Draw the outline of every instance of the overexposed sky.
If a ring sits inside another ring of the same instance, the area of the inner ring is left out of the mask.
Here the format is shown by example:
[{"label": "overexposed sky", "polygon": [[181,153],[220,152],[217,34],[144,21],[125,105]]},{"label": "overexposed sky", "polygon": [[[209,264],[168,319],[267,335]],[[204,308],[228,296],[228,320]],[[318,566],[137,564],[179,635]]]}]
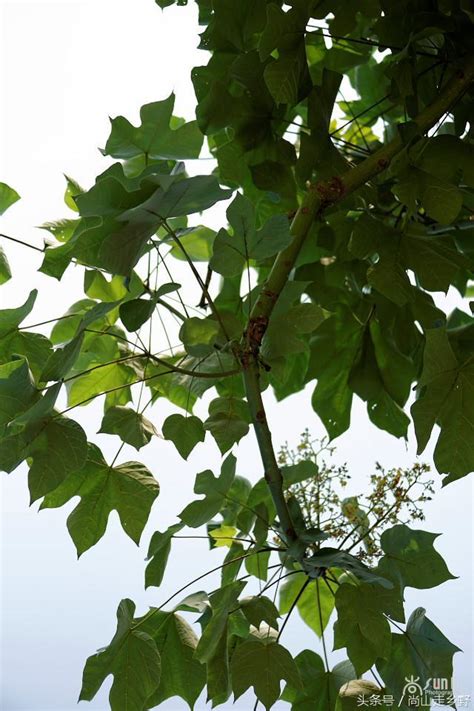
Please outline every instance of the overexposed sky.
[{"label": "overexposed sky", "polygon": [[[196,48],[198,27],[194,2],[186,8],[171,8],[162,13],[152,0],[0,0],[1,46],[0,85],[0,180],[11,184],[23,198],[1,218],[0,230],[41,247],[44,234],[34,226],[68,215],[62,198],[65,172],[87,187],[111,163],[96,150],[105,145],[109,129],[108,116],[123,114],[136,124],[140,105],[177,93],[175,113],[193,118],[194,96],[189,76],[191,67],[207,60]],[[206,541],[178,541],[162,589],[143,590],[144,558],[152,531],[166,528],[190,499],[196,472],[209,467],[219,469],[220,455],[210,438],[184,463],[171,443],[156,439],[139,453],[125,447],[121,461],[142,459],[159,480],[162,489],[138,549],[125,535],[112,513],[106,536],[78,562],[64,522],[74,502],[63,508],[36,513],[37,505],[29,510],[25,467],[1,480],[2,514],[1,711],[71,711],[75,709],[85,657],[109,641],[115,629],[115,608],[122,597],[134,598],[139,612],[164,600],[173,590],[215,564],[216,556],[208,556]],[[457,694],[472,694],[471,554],[472,550],[471,505],[473,488],[468,478],[449,486],[427,509],[426,530],[445,531],[437,544],[453,573],[463,577],[430,591],[407,591],[407,613],[421,604],[450,640],[466,651],[456,656]],[[4,242],[15,278],[0,289],[1,308],[22,304],[33,285],[39,288],[40,295],[30,323],[57,316],[82,295],[82,271],[70,268],[61,283],[36,273],[42,259],[39,253]],[[352,429],[337,441],[339,461],[348,461],[358,494],[377,460],[387,467],[412,464],[416,456],[413,436],[407,446],[369,424],[363,404],[356,403]],[[306,426],[318,437],[325,433],[305,393],[294,396],[278,407],[266,396],[276,443],[295,443]],[[238,472],[254,481],[261,476],[261,467],[252,433],[238,446]],[[92,435],[100,427],[100,405],[74,413],[109,456],[115,453],[118,439]],[[296,654],[303,645],[321,651],[314,634],[293,620],[281,640]],[[107,710],[108,681],[93,702],[79,707]],[[161,400],[149,416],[159,426],[172,409]],[[159,708],[180,711],[186,707],[181,700],[170,700]],[[207,171],[210,164],[192,162],[191,172]],[[211,215],[211,226],[217,226],[223,209]],[[235,706],[241,709],[251,708],[247,696]],[[335,663],[342,657],[340,652],[331,655]]]}]

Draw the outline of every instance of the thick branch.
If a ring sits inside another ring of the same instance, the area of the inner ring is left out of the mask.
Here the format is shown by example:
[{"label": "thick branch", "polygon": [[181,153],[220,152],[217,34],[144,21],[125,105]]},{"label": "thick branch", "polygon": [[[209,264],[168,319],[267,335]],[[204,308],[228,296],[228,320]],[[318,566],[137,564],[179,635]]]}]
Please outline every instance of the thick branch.
[{"label": "thick branch", "polygon": [[[339,202],[385,170],[395,156],[404,146],[400,132],[395,138],[356,166],[339,176],[311,185],[305,198],[294,218],[291,227],[293,242],[279,254],[252,310],[243,343],[240,358],[243,368],[245,387],[253,424],[257,438],[266,478],[280,521],[281,526],[288,540],[295,540],[297,536],[284,495],[282,476],[276,458],[260,391],[259,376],[260,367],[259,354],[260,346],[274,308],[282,290],[287,282],[312,223],[328,207]],[[426,133],[447,112],[456,104],[474,79],[474,57],[471,57],[451,78],[433,102],[414,119],[420,134]]]}]

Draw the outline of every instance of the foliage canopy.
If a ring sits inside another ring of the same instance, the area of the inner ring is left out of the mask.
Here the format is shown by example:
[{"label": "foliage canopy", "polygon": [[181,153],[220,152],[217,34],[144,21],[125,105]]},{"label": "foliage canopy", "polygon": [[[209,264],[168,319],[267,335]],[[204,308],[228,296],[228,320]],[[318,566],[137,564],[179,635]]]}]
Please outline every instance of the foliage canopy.
[{"label": "foliage canopy", "polygon": [[[403,694],[406,677],[418,677],[426,706],[436,697],[432,679],[452,677],[452,656],[457,650],[420,608],[405,615],[404,588],[432,588],[454,577],[433,545],[436,535],[398,522],[397,514],[422,469],[375,475],[373,496],[365,506],[354,497],[344,499],[337,514],[318,497],[333,474],[340,485],[346,474],[323,466],[307,437],[297,460],[276,455],[261,393],[271,388],[279,401],[311,385],[312,405],[332,440],[348,430],[354,394],[364,401],[372,424],[401,439],[413,420],[420,454],[436,426],[435,466],[447,485],[474,470],[474,321],[467,309],[444,313],[433,296],[452,288],[469,300],[474,269],[473,12],[465,0],[288,0],[197,0],[204,63],[191,71],[197,101],[195,122],[173,116],[174,96],[142,106],[138,127],[124,117],[113,118],[103,154],[114,160],[87,191],[68,177],[65,198],[71,216],[44,225],[55,240],[45,248],[40,272],[60,280],[72,263],[84,268],[84,297],[54,322],[48,337],[26,324],[35,304],[34,290],[18,308],[0,311],[0,467],[8,473],[27,461],[31,499],[50,509],[80,497],[66,524],[79,556],[100,541],[110,512],[117,509],[124,532],[138,543],[160,488],[152,473],[137,460],[116,464],[123,447],[157,446],[156,434],[173,442],[184,459],[207,438],[213,437],[223,457],[221,471],[197,473],[194,499],[180,512],[174,525],[151,536],[145,586],[161,586],[173,540],[182,529],[206,528],[212,549],[227,548],[220,588],[169,601],[137,618],[133,601],[122,600],[117,613],[117,632],[108,646],[86,660],[80,699],[92,700],[108,674],[114,677],[109,700],[112,711],[145,711],[177,695],[192,709],[204,688],[212,707],[228,703],[250,690],[267,710],[280,698],[294,710],[347,711],[365,691],[411,706]],[[116,457],[110,463],[71,415],[74,409],[100,399],[105,410],[100,431],[122,440]],[[280,639],[294,609],[322,641],[322,654],[306,649],[293,658]],[[254,429],[264,476],[253,484],[236,473],[235,445]],[[171,279],[167,263],[180,259],[196,286],[194,308],[185,302],[182,286]],[[185,160],[199,158],[205,138],[213,161],[212,173],[188,177]],[[334,613],[334,648],[347,651],[347,660],[329,668],[324,633]],[[201,213],[226,200],[226,224],[216,232],[201,222]],[[144,410],[163,397],[179,410],[162,421],[150,420]],[[0,182],[0,215],[19,198],[15,191]],[[156,333],[171,330],[181,346],[160,352]],[[6,255],[0,249],[0,284],[12,278]],[[266,592],[283,579],[278,607]],[[380,509],[381,492],[393,492],[395,504]],[[199,614],[200,637],[188,619]],[[371,669],[378,685],[360,679]],[[252,594],[252,578],[261,581],[261,592]],[[304,497],[316,490],[316,506]],[[206,395],[207,417],[198,403]],[[155,0],[162,9],[175,0]],[[65,392],[67,407],[56,405]],[[413,388],[417,397],[407,411]]]}]

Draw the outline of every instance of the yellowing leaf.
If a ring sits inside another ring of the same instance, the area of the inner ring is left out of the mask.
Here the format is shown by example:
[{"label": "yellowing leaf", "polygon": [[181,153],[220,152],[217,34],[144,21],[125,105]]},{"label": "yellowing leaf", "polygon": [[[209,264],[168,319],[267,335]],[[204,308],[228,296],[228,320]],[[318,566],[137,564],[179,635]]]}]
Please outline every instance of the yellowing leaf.
[{"label": "yellowing leaf", "polygon": [[237,529],[235,527],[222,525],[220,527],[209,532],[209,534],[215,541],[215,547],[228,547],[230,548],[237,533]]}]

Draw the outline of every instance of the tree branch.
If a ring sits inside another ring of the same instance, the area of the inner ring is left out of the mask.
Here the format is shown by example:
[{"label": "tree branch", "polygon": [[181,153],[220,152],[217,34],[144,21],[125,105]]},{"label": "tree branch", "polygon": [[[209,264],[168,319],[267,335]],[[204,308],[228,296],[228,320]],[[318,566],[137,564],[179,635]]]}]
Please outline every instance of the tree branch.
[{"label": "tree branch", "polygon": [[[292,222],[291,229],[293,240],[287,248],[278,254],[269,275],[251,312],[248,324],[237,356],[242,364],[246,394],[265,472],[265,477],[271,493],[284,534],[290,541],[298,539],[284,495],[282,475],[275,456],[260,389],[260,364],[259,353],[261,344],[274,308],[295,264],[300,251],[312,224],[327,208],[339,202],[387,169],[391,161],[405,146],[400,132],[395,138],[356,166],[342,174],[311,185]],[[474,78],[474,57],[470,57],[463,68],[458,69],[433,101],[414,120],[421,135],[426,133],[462,96]]]}]

